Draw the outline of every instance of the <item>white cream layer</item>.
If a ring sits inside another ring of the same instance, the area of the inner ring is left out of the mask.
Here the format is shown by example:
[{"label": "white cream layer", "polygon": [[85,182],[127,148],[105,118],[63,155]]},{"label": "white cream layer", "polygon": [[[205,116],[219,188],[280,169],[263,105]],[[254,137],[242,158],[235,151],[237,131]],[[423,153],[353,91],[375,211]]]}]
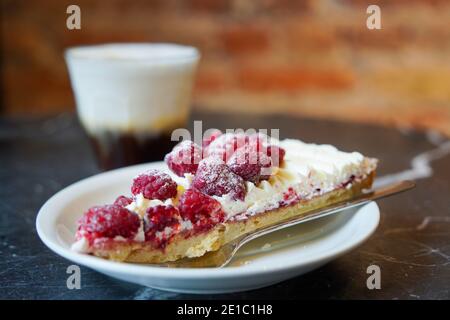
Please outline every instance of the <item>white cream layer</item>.
[{"label": "white cream layer", "polygon": [[291,188],[294,194],[307,199],[333,190],[349,180],[353,176],[361,178],[365,176],[375,169],[376,161],[370,161],[368,167],[364,162],[364,156],[357,152],[348,153],[337,150],[334,146],[326,145],[308,144],[298,140],[288,139],[278,142],[272,138],[271,144],[277,144],[286,150],[284,165],[267,181],[260,182],[257,186],[251,182],[247,182],[247,193],[244,201],[235,201],[228,195],[220,197],[214,196],[221,204],[229,219],[247,216],[273,209],[278,208],[281,202],[289,203],[296,200],[296,197],[285,200],[284,196]]}]

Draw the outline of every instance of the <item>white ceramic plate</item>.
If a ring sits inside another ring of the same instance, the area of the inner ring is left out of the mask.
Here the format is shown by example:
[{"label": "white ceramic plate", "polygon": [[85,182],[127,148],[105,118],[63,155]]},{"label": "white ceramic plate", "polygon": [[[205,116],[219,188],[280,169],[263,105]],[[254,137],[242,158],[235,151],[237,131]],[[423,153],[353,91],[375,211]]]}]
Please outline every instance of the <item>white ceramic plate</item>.
[{"label": "white ceramic plate", "polygon": [[91,256],[72,252],[70,248],[76,228],[76,221],[89,206],[113,202],[118,194],[128,194],[131,181],[136,174],[150,168],[164,168],[163,163],[158,162],[128,167],[103,173],[80,181],[60,191],[46,202],[39,212],[36,223],[37,230],[41,239],[48,247],[59,255],[77,264],[86,266],[115,278],[142,285],[170,291],[193,293],[218,293],[243,291],[268,286],[305,273],[321,266],[354,248],[368,238],[375,230],[379,222],[379,210],[377,204],[373,202],[359,208],[346,210],[332,216],[309,222],[285,229],[257,239],[243,247],[229,267],[218,269],[175,269],[161,268],[144,265],[114,262]]}]

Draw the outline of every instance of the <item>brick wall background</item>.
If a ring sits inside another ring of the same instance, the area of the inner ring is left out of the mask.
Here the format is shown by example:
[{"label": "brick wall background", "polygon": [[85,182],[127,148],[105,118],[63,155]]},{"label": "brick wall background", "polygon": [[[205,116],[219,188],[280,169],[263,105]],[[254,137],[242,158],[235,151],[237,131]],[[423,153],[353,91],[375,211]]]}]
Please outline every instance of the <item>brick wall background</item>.
[{"label": "brick wall background", "polygon": [[[89,1],[43,0],[37,1],[1,0],[2,79],[3,85],[2,96],[3,112],[7,114],[36,113],[54,113],[74,109],[73,100],[62,52],[68,46],[109,42],[149,41],[182,43],[196,46],[202,51],[202,59],[195,88],[194,103],[197,108],[215,110],[225,108],[245,112],[285,112],[317,117],[333,117],[338,119],[399,124],[404,126],[433,127],[450,135],[450,1],[446,0],[243,0],[139,0],[133,1],[119,0]],[[66,9],[69,4],[79,4],[82,14],[82,30],[68,31],[65,26]],[[382,30],[367,30],[366,25],[366,9],[369,4],[379,4],[382,12]]]}]

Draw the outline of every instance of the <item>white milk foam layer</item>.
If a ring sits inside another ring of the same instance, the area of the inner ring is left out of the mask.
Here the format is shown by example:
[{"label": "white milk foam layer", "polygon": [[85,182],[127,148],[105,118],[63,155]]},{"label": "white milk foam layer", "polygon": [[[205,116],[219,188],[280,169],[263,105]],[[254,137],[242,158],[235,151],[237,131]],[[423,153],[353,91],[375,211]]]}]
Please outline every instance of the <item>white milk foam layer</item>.
[{"label": "white milk foam layer", "polygon": [[169,44],[109,44],[71,48],[66,51],[66,59],[75,96],[79,116],[83,124],[89,132],[109,130],[127,133],[158,132],[170,130],[184,124],[188,115],[191,94],[196,67],[200,56],[197,50],[192,47]]}]

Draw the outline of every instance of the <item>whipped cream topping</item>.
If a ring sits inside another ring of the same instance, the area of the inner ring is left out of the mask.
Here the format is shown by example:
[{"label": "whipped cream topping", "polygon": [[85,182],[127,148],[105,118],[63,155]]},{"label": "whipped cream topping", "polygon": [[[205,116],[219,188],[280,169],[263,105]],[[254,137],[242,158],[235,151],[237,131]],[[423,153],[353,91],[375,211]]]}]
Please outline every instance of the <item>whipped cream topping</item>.
[{"label": "whipped cream topping", "polygon": [[[138,232],[135,238],[135,241],[145,241],[145,235],[143,229],[143,222],[145,219],[145,214],[148,209],[152,207],[161,206],[177,206],[173,201],[177,201],[182,192],[189,187],[189,185],[192,180],[192,174],[186,174],[184,178],[176,177],[171,175],[177,183],[179,192],[176,198],[172,199],[167,199],[163,201],[157,199],[151,200],[145,198],[142,193],[140,193],[133,197],[133,201],[125,208],[136,213],[142,218],[141,223],[141,227]],[[191,221],[187,220],[180,219],[180,231],[185,230],[189,230],[193,229],[193,225]],[[155,233],[158,238],[169,237],[174,231],[174,229],[170,227],[166,227],[163,231]],[[142,232],[142,237],[140,235]],[[139,240],[142,238],[143,240]]]},{"label": "whipped cream topping", "polygon": [[163,201],[156,199],[150,200],[145,198],[142,193],[140,193],[135,196],[133,200],[130,204],[126,206],[127,209],[136,213],[142,218],[143,218],[148,208],[153,207],[160,205],[164,206],[173,205],[173,203],[172,199],[168,199],[164,201]]},{"label": "whipped cream topping", "polygon": [[81,237],[71,245],[71,250],[81,253],[88,253],[89,251],[89,242],[86,237]]},{"label": "whipped cream topping", "polygon": [[357,152],[348,153],[340,151],[333,146],[327,145],[308,144],[298,140],[289,139],[278,141],[272,138],[270,143],[278,145],[286,150],[284,165],[267,181],[262,181],[257,185],[246,181],[247,193],[244,201],[237,201],[226,195],[220,197],[214,196],[221,204],[226,214],[228,219],[236,219],[273,209],[278,208],[281,203],[288,204],[296,201],[300,198],[307,199],[333,190],[353,178],[362,178],[375,169],[376,160],[369,159]]}]

